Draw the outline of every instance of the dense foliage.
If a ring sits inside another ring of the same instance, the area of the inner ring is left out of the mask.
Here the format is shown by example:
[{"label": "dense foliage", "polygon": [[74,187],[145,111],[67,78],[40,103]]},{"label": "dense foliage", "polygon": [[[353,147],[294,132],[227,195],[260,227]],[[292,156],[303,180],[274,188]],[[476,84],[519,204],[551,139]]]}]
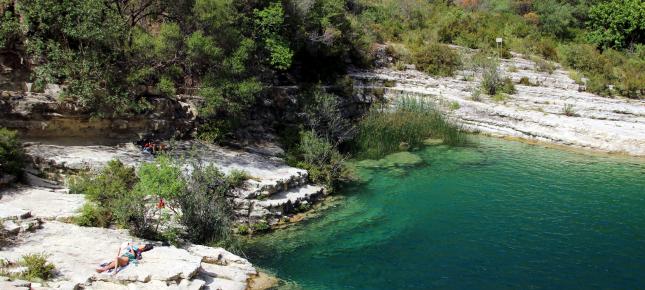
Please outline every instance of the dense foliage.
[{"label": "dense foliage", "polygon": [[186,239],[196,242],[223,241],[228,239],[231,230],[232,212],[231,204],[225,196],[236,187],[240,186],[249,176],[242,172],[233,172],[227,176],[211,165],[205,165],[196,160],[189,164],[191,171],[189,175],[185,173],[178,161],[167,156],[160,156],[152,163],[144,164],[135,174],[135,170],[116,160],[110,161],[106,167],[96,174],[85,174],[70,180],[70,193],[85,193],[89,201],[81,210],[81,214],[74,220],[78,225],[107,227],[114,224],[129,229],[134,235],[147,238],[162,239],[174,242]]},{"label": "dense foliage", "polygon": [[20,176],[22,172],[24,160],[25,159],[24,152],[22,145],[18,140],[16,132],[4,128],[0,128],[0,177],[7,173],[16,176]]},{"label": "dense foliage", "polygon": [[96,113],[109,115],[135,113],[149,108],[147,99],[149,95],[170,96],[181,93],[198,94],[207,99],[201,113],[208,119],[200,135],[205,139],[217,139],[235,127],[260,97],[268,85],[328,81],[343,73],[348,64],[365,65],[372,59],[375,44],[391,44],[397,57],[432,74],[449,75],[460,65],[460,57],[440,42],[487,50],[496,50],[495,38],[504,37],[500,55],[508,58],[510,49],[554,60],[566,58],[564,51],[588,44],[601,55],[619,55],[625,62],[609,56],[609,70],[601,74],[587,70],[580,71],[593,81],[589,88],[595,92],[639,98],[643,96],[642,71],[643,61],[643,37],[645,30],[645,2],[638,0],[462,0],[448,1],[396,0],[287,0],[261,1],[203,0],[131,0],[127,1],[105,0],[22,0],[12,1],[2,0],[0,4],[0,51],[13,51],[28,59],[36,89],[48,83],[64,84],[64,98],[72,100]]}]

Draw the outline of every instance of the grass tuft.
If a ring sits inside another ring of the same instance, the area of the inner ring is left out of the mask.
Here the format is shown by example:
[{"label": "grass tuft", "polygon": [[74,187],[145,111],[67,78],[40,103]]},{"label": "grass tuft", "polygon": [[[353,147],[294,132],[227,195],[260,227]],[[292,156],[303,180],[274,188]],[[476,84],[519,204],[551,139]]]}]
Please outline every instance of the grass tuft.
[{"label": "grass tuft", "polygon": [[358,126],[359,130],[355,143],[355,148],[359,158],[365,158],[376,159],[400,150],[400,143],[406,143],[412,148],[423,146],[423,140],[430,137],[443,139],[445,144],[458,145],[466,143],[466,137],[460,128],[448,122],[443,115],[425,100],[411,97],[403,97],[391,107],[373,108],[360,122]]}]

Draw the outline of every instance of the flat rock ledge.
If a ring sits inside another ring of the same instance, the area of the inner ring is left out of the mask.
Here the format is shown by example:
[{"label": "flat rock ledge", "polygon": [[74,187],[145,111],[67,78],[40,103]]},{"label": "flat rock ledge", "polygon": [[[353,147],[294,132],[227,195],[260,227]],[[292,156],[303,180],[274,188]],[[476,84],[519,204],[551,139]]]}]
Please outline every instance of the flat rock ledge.
[{"label": "flat rock ledge", "polygon": [[[242,170],[246,172],[252,177],[231,198],[235,205],[236,216],[239,223],[247,223],[251,224],[261,221],[265,221],[272,225],[276,224],[294,210],[299,204],[314,202],[325,193],[321,186],[308,184],[308,171],[286,165],[282,159],[271,156],[196,142],[185,141],[171,143],[172,153],[183,158],[199,159],[206,163],[214,164],[223,172],[228,173],[234,170]],[[99,170],[111,160],[117,159],[127,165],[138,167],[142,163],[153,161],[153,157],[149,154],[144,153],[132,143],[125,143],[113,146],[98,145],[80,146],[67,146],[37,143],[28,143],[25,149],[32,160],[36,171],[48,174],[50,178],[57,179],[62,182],[66,175],[86,170]]]},{"label": "flat rock ledge", "polygon": [[[18,261],[24,254],[43,253],[56,268],[56,278],[45,283],[32,283],[24,281],[8,281],[6,277],[0,277],[0,289],[116,289],[148,289],[152,290],[161,289],[193,290],[206,289],[236,290],[253,289],[265,289],[273,285],[260,287],[250,286],[254,279],[266,280],[248,260],[220,248],[191,244],[178,248],[136,238],[128,234],[126,230],[84,227],[63,222],[77,215],[84,202],[84,195],[68,194],[66,189],[54,189],[31,186],[21,186],[0,192],[0,221],[2,221],[3,233],[11,242],[8,246],[0,251],[0,260],[12,262]],[[123,242],[148,243],[157,244],[154,249],[143,254],[143,259],[135,264],[130,264],[114,275],[96,273],[95,269],[103,262],[111,260]]]},{"label": "flat rock ledge", "polygon": [[[559,66],[552,74],[537,71],[535,63],[515,53],[511,59],[502,60],[499,70],[502,75],[510,77],[515,84],[517,92],[503,101],[495,101],[482,93],[477,101],[472,95],[478,89],[480,82],[479,74],[471,70],[460,71],[453,77],[433,77],[413,69],[400,71],[384,68],[368,71],[355,71],[350,74],[355,83],[356,94],[366,97],[376,92],[389,100],[396,100],[403,97],[423,98],[432,102],[449,114],[454,121],[470,131],[505,137],[516,137],[524,139],[613,153],[618,153],[645,157],[645,100],[603,97],[585,92],[585,86],[577,83]],[[528,81],[528,85],[518,84],[522,78]]]},{"label": "flat rock ledge", "polygon": [[258,272],[249,261],[223,249],[192,244],[182,248],[171,246],[157,246],[152,250],[143,254],[143,259],[137,264],[132,264],[122,269],[116,274],[97,274],[94,270],[99,264],[110,259],[116,252],[120,244],[126,241],[141,243],[150,242],[132,237],[123,230],[81,227],[56,221],[47,221],[36,231],[22,234],[15,246],[0,252],[0,258],[10,261],[17,261],[23,254],[40,253],[48,254],[48,260],[55,265],[59,275],[53,280],[41,285],[40,289],[196,289],[244,290],[249,288],[249,282],[258,276]]}]

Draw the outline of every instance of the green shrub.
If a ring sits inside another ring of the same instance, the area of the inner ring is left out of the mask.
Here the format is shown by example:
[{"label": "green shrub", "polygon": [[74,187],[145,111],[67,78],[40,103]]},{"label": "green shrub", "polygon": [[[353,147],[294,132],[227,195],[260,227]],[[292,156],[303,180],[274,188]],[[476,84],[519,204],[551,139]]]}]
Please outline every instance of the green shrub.
[{"label": "green shrub", "polygon": [[414,52],[413,61],[417,68],[418,69],[432,75],[441,76],[452,76],[456,70],[460,68],[461,62],[459,54],[449,47],[450,46],[434,43],[429,45],[423,45]]},{"label": "green shrub", "polygon": [[641,99],[645,97],[645,60],[630,60],[624,65],[618,68],[618,80],[616,84],[616,88],[622,96],[635,99]]},{"label": "green shrub", "polygon": [[573,7],[567,3],[563,3],[556,0],[542,0],[538,1],[534,1],[533,6],[539,17],[539,27],[543,32],[562,38],[568,37],[570,32],[569,29],[575,21],[573,14]]},{"label": "green shrub", "polygon": [[592,7],[589,11],[589,27],[591,31],[588,38],[593,42],[603,47],[612,47],[619,48],[628,47],[631,45],[645,42],[645,5],[642,0],[613,0],[609,1],[602,1]]},{"label": "green shrub", "polygon": [[391,153],[399,151],[401,142],[407,143],[411,148],[423,146],[423,141],[429,137],[443,139],[446,144],[458,145],[465,142],[465,137],[459,128],[447,122],[443,116],[425,101],[410,97],[404,97],[399,100],[392,109],[374,108],[358,123],[358,133],[355,143],[355,150],[359,158],[377,159]]},{"label": "green shrub", "polygon": [[253,224],[252,223],[253,232],[265,232],[269,230],[270,228],[270,226],[267,221],[263,220],[260,220]]},{"label": "green shrub", "polygon": [[586,84],[586,91],[602,96],[612,96],[612,92],[609,86],[610,83],[605,76],[601,75],[590,75]]},{"label": "green shrub", "polygon": [[160,93],[164,96],[173,96],[176,94],[176,90],[174,82],[169,78],[167,77],[162,77],[159,81],[158,85],[158,89]]},{"label": "green shrub", "polygon": [[175,198],[181,211],[179,220],[186,230],[187,237],[192,241],[201,243],[218,241],[216,242],[222,242],[230,240],[232,231],[233,213],[233,207],[227,197],[232,194],[231,191],[238,185],[241,180],[245,180],[248,175],[241,170],[226,176],[211,164],[206,165],[198,161],[193,161],[189,164],[192,169],[190,176],[186,177],[185,183],[187,188],[183,193]]},{"label": "green shrub", "polygon": [[313,182],[322,184],[326,186],[331,191],[339,182],[353,180],[353,175],[345,165],[345,156],[339,152],[337,148],[324,138],[317,136],[315,132],[311,131],[302,131],[300,134],[300,141],[295,151],[291,152],[289,160],[291,164],[307,170],[309,174],[309,179]]},{"label": "green shrub", "polygon": [[239,225],[237,231],[238,234],[242,235],[246,235],[250,233],[250,230],[248,226],[246,225]]},{"label": "green shrub", "polygon": [[593,45],[583,44],[573,44],[571,45],[563,46],[560,52],[561,58],[563,60],[564,64],[572,68],[586,73],[590,73],[602,75],[612,71],[612,67],[610,62],[606,57],[596,50],[596,49]]},{"label": "green shrub", "polygon": [[575,116],[577,115],[575,111],[574,106],[573,104],[565,104],[562,109],[562,113],[567,116]]},{"label": "green shrub", "polygon": [[88,189],[91,184],[91,178],[90,173],[86,172],[81,172],[80,174],[67,176],[66,183],[70,194],[84,194]]},{"label": "green shrub", "polygon": [[503,102],[505,101],[510,97],[506,94],[501,92],[499,92],[492,96],[492,99],[497,102]]},{"label": "green shrub", "polygon": [[352,138],[355,131],[354,127],[347,118],[343,116],[340,106],[340,100],[337,95],[325,92],[319,88],[315,88],[313,92],[308,92],[304,94],[307,104],[304,109],[305,124],[319,136],[324,139],[333,144],[340,144]]},{"label": "green shrub", "polygon": [[234,126],[235,126],[233,121],[226,119],[210,119],[205,122],[197,127],[197,139],[207,142],[212,143],[218,143],[225,140],[226,138],[230,136]]},{"label": "green shrub", "polygon": [[460,103],[455,101],[450,103],[449,108],[451,110],[458,110],[460,107]]},{"label": "green shrub", "polygon": [[160,197],[169,200],[182,194],[186,189],[186,185],[182,175],[180,166],[172,159],[168,156],[162,155],[157,157],[156,157],[154,162],[142,164],[137,172],[139,179],[134,189],[139,195],[144,196],[151,195]]},{"label": "green shrub", "polygon": [[533,35],[528,37],[523,41],[529,46],[528,48],[529,52],[545,59],[553,61],[558,61],[557,42],[551,38],[540,36]]},{"label": "green shrub", "polygon": [[475,89],[471,94],[471,100],[476,101],[481,101],[481,90],[479,89]]},{"label": "green shrub", "polygon": [[518,83],[522,85],[529,86],[535,86],[536,84],[531,83],[528,77],[524,77],[520,78],[520,79]]},{"label": "green shrub", "polygon": [[511,79],[507,77],[505,78],[501,76],[498,70],[498,62],[492,59],[488,59],[490,60],[483,61],[479,63],[480,68],[482,76],[480,86],[482,91],[491,96],[497,95],[499,93],[514,94],[516,90],[513,83]]},{"label": "green shrub", "polygon": [[22,266],[26,267],[28,269],[19,277],[30,281],[39,280],[47,280],[51,279],[54,275],[55,266],[47,261],[47,255],[43,254],[28,254],[23,256],[21,261],[18,263]]},{"label": "green shrub", "polygon": [[550,74],[551,74],[555,71],[556,67],[556,65],[540,58],[533,58],[534,63],[535,61],[537,71],[542,72],[546,72]]},{"label": "green shrub", "polygon": [[231,186],[235,187],[239,187],[243,185],[246,180],[248,180],[252,178],[249,174],[249,173],[243,170],[242,170],[235,169],[230,171],[226,177],[227,181]]},{"label": "green shrub", "polygon": [[83,206],[80,211],[80,215],[74,218],[74,223],[81,226],[92,227],[102,227],[106,228],[110,226],[112,221],[112,211],[108,208],[100,207],[90,202],[86,202]]},{"label": "green shrub", "polygon": [[21,143],[18,139],[15,131],[8,130],[4,128],[0,128],[0,177],[4,174],[11,174],[20,177],[22,173],[25,160],[25,154]]},{"label": "green shrub", "polygon": [[118,200],[128,197],[131,189],[138,180],[133,167],[126,166],[118,160],[110,160],[107,164],[98,174],[94,176],[80,177],[79,185],[74,186],[76,190],[82,191],[86,195],[89,200],[96,202],[98,206],[108,208],[113,208]]}]

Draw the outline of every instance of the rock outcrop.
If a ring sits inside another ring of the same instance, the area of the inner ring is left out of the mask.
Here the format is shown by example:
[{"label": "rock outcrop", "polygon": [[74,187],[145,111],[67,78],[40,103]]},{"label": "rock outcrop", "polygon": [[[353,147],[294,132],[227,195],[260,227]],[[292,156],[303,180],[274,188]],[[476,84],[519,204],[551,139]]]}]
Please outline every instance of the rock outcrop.
[{"label": "rock outcrop", "polygon": [[[24,186],[7,192],[3,192],[0,201],[0,217],[3,221],[3,229],[15,236],[12,244],[0,252],[0,259],[5,260],[5,264],[17,261],[25,254],[44,253],[49,261],[55,265],[57,273],[54,279],[45,283],[32,283],[24,281],[8,281],[0,276],[0,287],[9,289],[23,287],[30,289],[169,289],[195,290],[202,289],[240,290],[251,289],[248,284],[260,274],[247,260],[229,252],[224,249],[191,244],[181,248],[170,246],[157,245],[154,249],[143,254],[143,259],[119,270],[116,274],[98,274],[94,270],[100,264],[113,257],[122,243],[128,241],[139,243],[153,243],[130,236],[125,230],[82,227],[54,220],[78,213],[83,196],[68,194],[59,190],[51,190],[34,187]],[[28,229],[21,229],[19,225],[35,218],[40,222]]]},{"label": "rock outcrop", "polygon": [[[248,173],[252,178],[247,180],[243,188],[238,189],[231,198],[235,205],[238,222],[243,223],[253,223],[264,220],[270,224],[276,224],[302,202],[313,202],[324,193],[322,187],[308,184],[308,175],[306,170],[288,166],[281,159],[254,153],[195,142],[184,142],[169,143],[172,149],[170,152],[178,157],[188,156],[215,165],[226,174],[234,170],[242,170]],[[151,154],[144,153],[132,143],[121,144],[114,146],[97,145],[89,146],[65,146],[35,143],[31,143],[26,146],[27,153],[33,161],[33,165],[37,171],[45,173],[62,182],[66,174],[75,173],[85,170],[97,170],[101,168],[109,161],[113,159],[118,159],[126,165],[137,166],[145,162],[150,162],[154,159]]]},{"label": "rock outcrop", "polygon": [[[516,84],[517,92],[504,101],[496,101],[482,94],[479,101],[472,97],[479,86],[480,78],[479,74],[471,70],[460,71],[453,77],[436,78],[412,69],[401,71],[384,68],[368,71],[355,71],[350,74],[355,81],[356,95],[382,94],[387,100],[395,100],[404,96],[419,97],[433,102],[450,115],[453,120],[468,130],[498,136],[507,136],[609,152],[645,156],[645,101],[602,97],[584,91],[584,86],[578,84],[568,76],[568,73],[559,67],[552,73],[537,71],[536,64],[515,53],[513,58],[502,61],[499,69],[502,74],[511,78]],[[523,77],[528,85],[518,84]]]},{"label": "rock outcrop", "polygon": [[133,114],[129,116],[113,118],[107,117],[98,118],[71,103],[60,102],[55,95],[53,88],[46,93],[29,93],[14,91],[0,91],[0,126],[20,131],[22,137],[38,139],[51,138],[69,138],[80,137],[90,140],[94,143],[112,143],[138,139],[149,135],[153,135],[159,138],[166,138],[188,136],[192,131],[196,114],[195,104],[199,103],[200,99],[189,96],[177,96],[173,98],[152,98],[150,101],[152,108],[140,114]]}]

